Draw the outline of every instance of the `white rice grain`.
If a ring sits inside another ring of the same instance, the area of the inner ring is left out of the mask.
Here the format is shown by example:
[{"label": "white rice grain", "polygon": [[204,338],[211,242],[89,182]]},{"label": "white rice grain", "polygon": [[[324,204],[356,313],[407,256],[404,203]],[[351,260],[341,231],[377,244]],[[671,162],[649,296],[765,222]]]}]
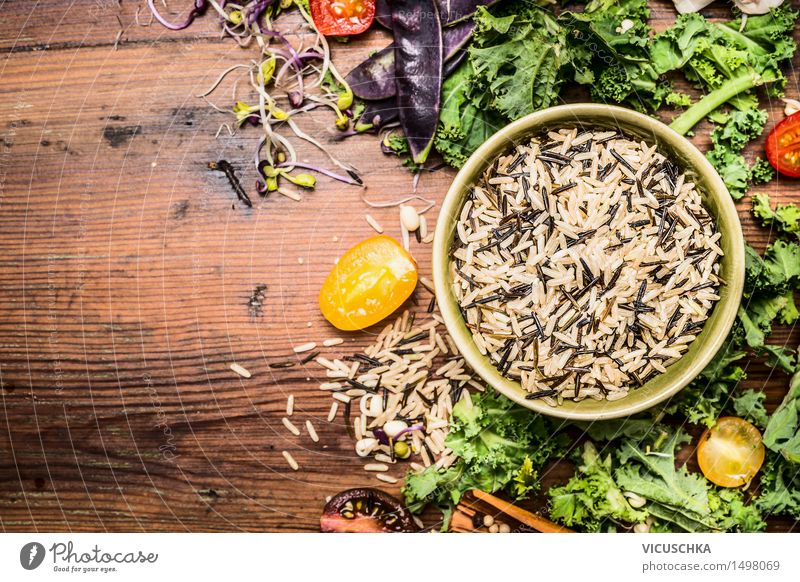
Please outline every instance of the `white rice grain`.
[{"label": "white rice grain", "polygon": [[293,435],[298,436],[301,434],[299,429],[286,417],[282,417],[282,423]]},{"label": "white rice grain", "polygon": [[294,458],[288,451],[284,450],[282,454],[286,461],[289,465],[294,471],[299,471],[299,466],[297,462]]},{"label": "white rice grain", "polygon": [[305,423],[307,431],[309,435],[313,442],[319,442],[319,437],[317,432],[315,428],[310,420],[306,420]]},{"label": "white rice grain", "polygon": [[237,363],[233,363],[229,366],[231,370],[240,376],[244,378],[251,378],[251,373],[247,369]]},{"label": "white rice grain", "polygon": [[314,342],[306,342],[308,343],[301,344],[294,347],[293,350],[296,353],[301,353],[313,350],[318,345]]}]

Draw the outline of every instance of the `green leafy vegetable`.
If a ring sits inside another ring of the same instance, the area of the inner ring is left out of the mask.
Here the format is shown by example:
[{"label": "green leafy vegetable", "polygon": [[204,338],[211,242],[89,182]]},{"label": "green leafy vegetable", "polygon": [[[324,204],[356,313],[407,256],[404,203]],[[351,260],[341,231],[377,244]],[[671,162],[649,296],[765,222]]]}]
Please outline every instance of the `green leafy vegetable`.
[{"label": "green leafy vegetable", "polygon": [[651,64],[648,52],[649,37],[651,30],[647,23],[649,16],[646,0],[591,0],[581,12],[568,11],[563,13],[558,19],[569,32],[570,65],[574,71],[574,77],[577,82],[589,85],[593,100],[600,102],[627,102],[637,109],[655,110],[667,101],[683,106],[689,105],[688,95],[672,92],[669,82],[659,78],[659,74]]},{"label": "green leafy vegetable", "polygon": [[753,208],[754,215],[761,220],[763,226],[777,229],[779,233],[800,236],[800,207],[793,203],[779,204],[773,210],[768,194],[757,193],[752,196]]},{"label": "green leafy vegetable", "polygon": [[756,502],[759,509],[768,514],[776,513],[792,515],[795,519],[800,519],[800,371],[796,371],[791,380],[788,392],[781,403],[768,420],[763,436],[763,442],[769,451],[761,475],[761,495]]},{"label": "green leafy vegetable", "polygon": [[[588,86],[595,102],[625,102],[639,110],[654,111],[666,104],[687,109],[672,126],[684,135],[703,117],[725,125],[715,132],[715,147],[708,155],[735,197],[741,197],[750,183],[762,183],[773,174],[763,159],[750,168],[741,153],[743,145],[761,133],[764,120],[754,88],[765,84],[780,88],[785,80],[779,67],[794,54],[792,33],[797,13],[788,7],[777,8],[769,14],[725,23],[712,23],[698,14],[680,15],[674,26],[653,36],[648,24],[649,12],[646,0],[590,0],[582,11],[566,10],[556,18],[551,12],[523,0],[500,3],[490,9],[479,7],[474,16],[476,26],[466,62],[443,85],[443,100],[435,146],[449,164],[458,166],[499,127],[526,114],[557,103],[562,85],[569,80]],[[688,95],[674,91],[666,74],[678,70],[707,93],[694,104]],[[721,107],[727,104],[734,108],[729,113]]]},{"label": "green leafy vegetable", "polygon": [[764,402],[766,398],[766,393],[750,389],[742,392],[732,397],[732,405],[733,409],[738,416],[747,420],[756,426],[763,429],[767,425],[768,415],[764,406]]},{"label": "green leafy vegetable", "polygon": [[646,440],[643,447],[628,440],[623,443],[619,453],[620,467],[616,472],[616,479],[619,486],[648,500],[646,507],[648,512],[662,522],[669,522],[676,528],[688,531],[758,531],[766,527],[755,505],[746,505],[741,491],[715,488],[701,475],[690,473],[684,465],[677,469],[675,456],[677,448],[691,440],[680,428],[663,427],[663,431],[654,441]]},{"label": "green leafy vegetable", "polygon": [[656,421],[650,417],[640,417],[630,417],[619,420],[611,420],[591,422],[575,422],[574,424],[581,429],[595,441],[609,441],[624,437],[635,439],[639,439],[643,438],[651,431],[652,431]]},{"label": "green leafy vegetable", "polygon": [[[705,96],[689,108],[670,125],[679,133],[685,134],[698,122],[727,102],[741,110],[753,109],[757,104],[751,90],[762,85],[774,85],[768,92],[772,95],[778,94],[786,81],[779,67],[794,55],[795,45],[792,35],[798,13],[786,5],[761,16],[750,16],[744,21],[740,19],[725,23],[711,23],[696,13],[679,15],[675,25],[654,37],[650,53],[656,72],[662,73],[681,68],[688,79],[708,92]],[[726,155],[724,167],[729,168],[734,162]]]},{"label": "green leafy vegetable", "polygon": [[740,151],[752,140],[760,136],[769,115],[765,110],[755,109],[748,109],[743,111],[733,111],[727,116],[727,120],[723,126],[715,128],[712,133],[712,139],[714,143],[724,145],[733,150]]},{"label": "green leafy vegetable", "polygon": [[[586,442],[579,468],[567,484],[550,490],[550,517],[568,526],[591,532],[615,530],[617,525],[630,526],[634,524],[654,521],[651,531],[687,531],[691,532],[732,531],[761,531],[765,526],[757,506],[747,503],[741,490],[719,488],[711,484],[701,474],[691,473],[684,465],[676,469],[676,451],[692,439],[681,429],[654,424],[645,438],[624,438],[616,452],[616,470],[611,455],[603,459],[591,442]],[[641,508],[635,509],[628,499],[637,499]]]},{"label": "green leafy vegetable", "polygon": [[750,179],[753,184],[765,184],[775,179],[776,173],[766,158],[758,158],[750,169]]},{"label": "green leafy vegetable", "polygon": [[605,528],[614,528],[614,522],[624,522],[628,524],[642,523],[647,519],[647,513],[633,508],[612,476],[612,459],[610,454],[603,460],[592,442],[585,442],[578,471],[565,486],[551,488],[548,493],[550,500],[550,518],[571,527],[580,526],[583,531],[598,532]]},{"label": "green leafy vegetable", "polygon": [[781,455],[767,450],[767,457],[761,473],[761,495],[755,502],[757,507],[766,515],[775,514],[786,514],[800,520],[800,471],[797,464],[791,462]]},{"label": "green leafy vegetable", "polygon": [[446,163],[456,167],[462,166],[470,155],[493,134],[508,122],[500,115],[487,107],[478,107],[473,95],[476,87],[472,66],[467,59],[444,83],[442,90],[442,104],[440,112],[440,124],[435,137],[434,145]]},{"label": "green leafy vegetable", "polygon": [[793,350],[784,346],[779,346],[767,344],[763,346],[764,352],[768,353],[767,365],[776,369],[780,368],[785,372],[789,374],[794,373],[797,368],[797,363],[796,356]]},{"label": "green leafy vegetable", "polygon": [[703,476],[689,473],[685,466],[675,470],[675,454],[677,446],[690,442],[690,437],[680,429],[665,429],[652,444],[646,445],[644,449],[632,441],[623,442],[618,455],[623,465],[617,472],[617,479],[622,487],[652,501],[700,515],[707,515],[710,511],[707,495],[707,487]]},{"label": "green leafy vegetable", "polygon": [[[726,117],[725,124],[713,130],[711,136],[713,148],[706,156],[719,172],[733,198],[740,199],[747,192],[748,184],[756,178],[741,152],[750,141],[761,135],[768,116],[767,112],[756,108],[730,112]],[[761,174],[760,165],[758,168]]]},{"label": "green leafy vegetable", "polygon": [[550,12],[532,6],[521,4],[516,12],[503,16],[494,16],[484,7],[479,7],[474,16],[475,26],[472,45],[468,50],[469,62],[475,73],[475,79],[486,94],[487,106],[510,120],[515,120],[532,111],[550,106],[557,100],[560,86],[564,79],[558,74],[566,56],[565,43],[565,33]]},{"label": "green leafy vegetable", "polygon": [[[789,390],[782,402],[770,418],[763,436],[764,445],[774,452],[780,454],[790,462],[800,464],[800,372],[796,372],[792,378]],[[796,469],[800,472],[800,466]]]},{"label": "green leafy vegetable", "polygon": [[705,155],[715,168],[722,178],[729,192],[734,199],[741,199],[747,191],[748,183],[751,178],[751,172],[744,156],[725,147],[716,145]]},{"label": "green leafy vegetable", "polygon": [[419,511],[430,502],[445,510],[451,509],[466,491],[476,488],[489,492],[494,492],[510,485],[517,496],[525,496],[538,488],[538,472],[549,459],[562,455],[565,451],[563,440],[555,435],[550,422],[496,393],[489,391],[472,396],[472,404],[462,398],[454,407],[446,444],[458,458],[457,462],[444,472],[431,467],[420,473],[408,473],[402,490],[408,507],[413,511]]}]

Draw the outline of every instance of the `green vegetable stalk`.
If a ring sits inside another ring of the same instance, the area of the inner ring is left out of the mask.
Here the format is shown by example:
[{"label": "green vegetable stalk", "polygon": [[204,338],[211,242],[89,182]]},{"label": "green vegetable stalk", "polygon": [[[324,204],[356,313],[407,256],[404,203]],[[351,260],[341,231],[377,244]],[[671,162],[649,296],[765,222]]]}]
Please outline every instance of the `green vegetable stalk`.
[{"label": "green vegetable stalk", "polygon": [[749,72],[744,73],[731,79],[719,88],[712,91],[686,111],[670,124],[671,128],[681,135],[685,135],[701,120],[734,97],[759,85],[776,80],[776,78],[768,78]]}]

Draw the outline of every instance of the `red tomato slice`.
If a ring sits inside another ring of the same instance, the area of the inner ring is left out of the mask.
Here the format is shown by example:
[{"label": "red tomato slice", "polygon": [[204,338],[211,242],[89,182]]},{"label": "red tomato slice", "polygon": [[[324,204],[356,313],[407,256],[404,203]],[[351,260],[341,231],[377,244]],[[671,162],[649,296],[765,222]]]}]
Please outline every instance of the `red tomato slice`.
[{"label": "red tomato slice", "polygon": [[771,165],[780,173],[790,177],[800,177],[800,111],[786,118],[775,127],[769,135],[766,142],[766,154]]},{"label": "red tomato slice", "polygon": [[358,34],[368,29],[375,17],[375,0],[310,0],[310,7],[311,15],[316,26],[320,33],[327,36],[342,36]]}]

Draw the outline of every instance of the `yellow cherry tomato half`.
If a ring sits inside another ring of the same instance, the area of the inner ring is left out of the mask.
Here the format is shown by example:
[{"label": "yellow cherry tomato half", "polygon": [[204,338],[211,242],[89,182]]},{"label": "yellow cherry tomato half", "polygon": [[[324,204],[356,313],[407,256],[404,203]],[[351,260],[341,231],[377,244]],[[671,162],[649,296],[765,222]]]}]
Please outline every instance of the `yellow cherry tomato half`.
[{"label": "yellow cherry tomato half", "polygon": [[337,328],[348,331],[366,328],[380,321],[395,311],[413,292],[418,280],[417,268],[413,259],[394,238],[386,236],[375,236],[355,245],[342,256],[329,274],[322,287],[319,298],[320,308],[325,318]]},{"label": "yellow cherry tomato half", "polygon": [[704,432],[697,449],[698,461],[701,470],[707,479],[721,487],[740,487],[752,480],[760,469],[765,459],[765,450],[759,430],[749,422],[737,417],[724,417],[719,419],[715,425]]}]

